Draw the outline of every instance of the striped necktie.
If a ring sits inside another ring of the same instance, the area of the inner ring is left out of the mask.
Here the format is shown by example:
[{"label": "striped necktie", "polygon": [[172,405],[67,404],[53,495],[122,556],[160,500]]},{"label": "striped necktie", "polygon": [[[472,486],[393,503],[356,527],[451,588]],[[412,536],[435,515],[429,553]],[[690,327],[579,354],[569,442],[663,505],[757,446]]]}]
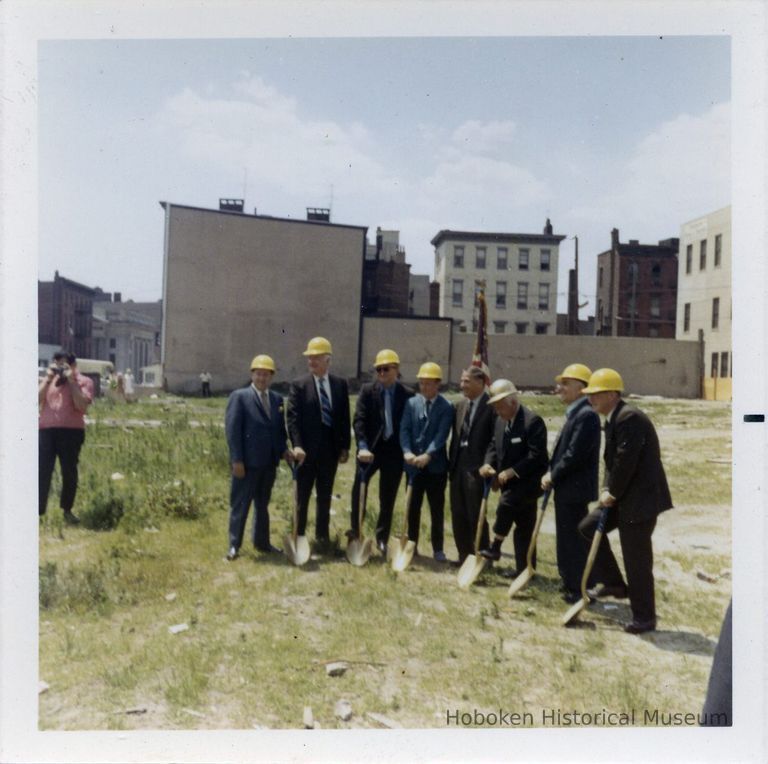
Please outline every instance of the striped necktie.
[{"label": "striped necktie", "polygon": [[321,414],[323,426],[332,427],[332,411],[330,399],[324,385],[325,378],[321,378],[318,383],[320,394]]},{"label": "striped necktie", "polygon": [[267,391],[262,391],[260,394],[262,405],[267,419],[271,419],[271,415],[269,399]]},{"label": "striped necktie", "polygon": [[384,437],[387,441],[393,434],[392,411],[392,390],[389,388],[385,388],[383,392],[385,405],[385,424]]}]

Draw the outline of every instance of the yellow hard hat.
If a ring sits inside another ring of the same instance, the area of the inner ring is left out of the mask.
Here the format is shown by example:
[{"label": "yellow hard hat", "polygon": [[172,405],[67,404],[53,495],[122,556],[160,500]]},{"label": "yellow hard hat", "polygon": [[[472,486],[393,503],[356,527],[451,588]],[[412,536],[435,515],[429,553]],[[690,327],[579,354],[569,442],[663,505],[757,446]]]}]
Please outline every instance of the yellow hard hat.
[{"label": "yellow hard hat", "polygon": [[497,379],[490,385],[489,392],[490,397],[487,403],[491,404],[495,403],[509,396],[517,393],[518,391],[514,384],[510,380],[504,379]]},{"label": "yellow hard hat", "polygon": [[250,369],[252,371],[257,369],[270,371],[274,373],[276,370],[275,364],[273,360],[270,356],[263,354],[259,354],[254,357],[251,363]]},{"label": "yellow hard hat", "polygon": [[588,384],[592,373],[590,369],[584,364],[575,363],[567,366],[560,375],[555,377],[555,381],[559,383],[564,379],[575,379]]},{"label": "yellow hard hat", "polygon": [[394,350],[388,349],[382,349],[377,354],[373,366],[376,367],[389,364],[400,364],[400,360],[398,355]]},{"label": "yellow hard hat", "polygon": [[417,379],[431,379],[442,380],[442,371],[440,366],[433,362],[426,362],[421,365],[417,374]]},{"label": "yellow hard hat", "polygon": [[590,375],[588,386],[582,391],[586,394],[590,394],[607,391],[623,392],[624,388],[623,381],[619,373],[612,369],[606,368],[596,370]]},{"label": "yellow hard hat", "polygon": [[328,355],[332,354],[332,347],[330,342],[324,337],[315,337],[308,341],[307,349],[303,353],[304,356],[329,354]]}]

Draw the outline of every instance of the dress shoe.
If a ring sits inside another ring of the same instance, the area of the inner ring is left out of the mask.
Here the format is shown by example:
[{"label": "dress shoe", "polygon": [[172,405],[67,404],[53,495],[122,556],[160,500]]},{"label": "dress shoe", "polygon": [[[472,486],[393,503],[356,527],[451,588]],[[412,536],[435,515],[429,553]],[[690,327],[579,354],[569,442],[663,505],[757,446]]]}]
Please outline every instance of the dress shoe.
[{"label": "dress shoe", "polygon": [[238,556],[238,550],[235,546],[231,546],[228,553],[225,558],[229,561],[231,561],[235,560]]},{"label": "dress shoe", "polygon": [[505,578],[511,579],[515,579],[518,577],[519,573],[517,569],[509,567],[509,568],[500,569],[498,572],[499,575]]},{"label": "dress shoe", "polygon": [[580,592],[567,591],[562,595],[562,599],[569,604],[574,604],[582,600],[582,596]]},{"label": "dress shoe", "polygon": [[593,599],[608,597],[613,597],[617,599],[623,599],[627,598],[628,594],[626,586],[604,586],[598,583],[598,585],[587,590],[588,596]]},{"label": "dress shoe", "polygon": [[388,552],[387,543],[382,540],[378,540],[376,544],[378,550],[382,556],[386,558]]},{"label": "dress shoe", "polygon": [[656,630],[656,624],[655,620],[645,621],[638,621],[634,620],[624,626],[624,632],[631,634],[640,634]]},{"label": "dress shoe", "polygon": [[439,551],[435,551],[433,556],[435,561],[438,562],[447,562],[447,558],[443,550],[437,550]]},{"label": "dress shoe", "polygon": [[266,547],[258,546],[254,547],[259,551],[265,553],[270,553],[281,554],[282,550],[270,544]]},{"label": "dress shoe", "polygon": [[495,561],[500,560],[501,554],[500,548],[495,550],[492,548],[488,548],[486,549],[481,549],[479,553],[482,557],[488,560]]},{"label": "dress shoe", "polygon": [[69,525],[77,525],[80,523],[80,519],[75,515],[73,514],[71,510],[64,510],[64,515],[63,515],[65,523]]},{"label": "dress shoe", "polygon": [[352,540],[357,538],[357,533],[352,529],[347,529],[349,530],[345,531],[345,536],[348,540]]}]

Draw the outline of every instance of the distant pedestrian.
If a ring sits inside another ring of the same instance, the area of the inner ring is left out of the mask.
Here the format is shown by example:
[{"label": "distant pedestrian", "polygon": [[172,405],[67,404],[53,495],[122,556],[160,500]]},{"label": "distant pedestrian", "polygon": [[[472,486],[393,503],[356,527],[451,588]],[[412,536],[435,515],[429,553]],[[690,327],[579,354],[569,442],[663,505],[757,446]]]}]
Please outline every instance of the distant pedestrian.
[{"label": "distant pedestrian", "polygon": [[407,474],[412,478],[412,491],[411,504],[408,510],[408,539],[418,544],[420,529],[421,506],[426,492],[431,516],[431,541],[434,559],[439,562],[448,561],[444,552],[444,510],[448,468],[446,445],[453,420],[453,405],[438,392],[442,379],[442,371],[439,365],[433,362],[425,362],[418,371],[419,393],[407,400],[400,428],[400,442],[404,455]]},{"label": "distant pedestrian", "polygon": [[127,368],[123,379],[124,383],[124,395],[126,402],[133,402],[135,394],[134,381],[134,377],[130,368]]},{"label": "distant pedestrian", "polygon": [[201,394],[203,398],[211,398],[211,390],[210,386],[212,375],[207,371],[203,371],[199,376],[201,383]]},{"label": "distant pedestrian", "polygon": [[[485,463],[478,472],[484,478],[494,477],[496,486],[501,492],[493,528],[494,538],[490,549],[482,550],[480,554],[493,561],[500,560],[502,543],[514,525],[513,543],[516,565],[515,575],[526,568],[528,550],[536,520],[536,501],[542,492],[540,483],[548,464],[546,427],[542,418],[519,402],[517,389],[511,381],[499,378],[491,385],[489,403],[495,407],[498,416],[485,459]],[[534,553],[533,565],[537,564]]]},{"label": "distant pedestrian", "polygon": [[46,513],[51,480],[57,457],[61,468],[62,484],[60,503],[66,523],[73,525],[80,521],[73,512],[78,484],[78,464],[80,451],[85,440],[85,413],[93,399],[94,389],[92,380],[78,372],[75,355],[58,351],[39,386],[38,399],[40,408],[39,421],[39,517]]},{"label": "distant pedestrian", "polygon": [[331,496],[338,465],[347,463],[351,441],[350,408],[347,380],[329,373],[332,355],[331,343],[324,337],[315,337],[309,341],[303,354],[307,359],[309,373],[291,382],[287,408],[287,424],[295,458],[299,465],[297,476],[298,512],[298,536],[305,535],[309,502],[314,486],[317,506],[315,538],[319,552],[330,552],[330,514]]},{"label": "distant pedestrian", "polygon": [[287,446],[287,434],[284,417],[283,397],[269,389],[275,370],[275,365],[271,356],[260,354],[251,361],[251,385],[236,390],[230,395],[226,409],[225,428],[232,469],[230,496],[229,540],[228,560],[235,560],[242,545],[250,504],[255,503],[252,538],[255,549],[264,552],[280,552],[270,544],[269,516],[268,507],[276,475],[276,469],[281,458],[293,461]]},{"label": "distant pedestrian", "polygon": [[555,442],[548,472],[542,478],[541,485],[544,490],[554,489],[557,563],[566,602],[573,603],[581,599],[580,584],[586,562],[587,552],[577,526],[587,515],[589,502],[597,499],[601,429],[599,417],[590,405],[583,391],[590,379],[591,371],[585,365],[576,363],[568,366],[556,378],[556,393],[566,407],[564,424]]},{"label": "distant pedestrian", "polygon": [[[656,626],[652,539],[658,514],[672,508],[671,496],[660,454],[660,447],[656,431],[649,417],[638,409],[625,403],[621,396],[625,384],[616,370],[604,368],[594,371],[584,392],[595,411],[605,417],[604,487],[600,495],[600,505],[609,508],[604,535],[599,546],[593,569],[593,578],[604,586],[589,591],[590,596],[606,596],[629,597],[633,620],[624,627],[628,633],[638,634],[654,630]],[[627,578],[626,585],[608,542],[607,534],[617,527]],[[579,530],[589,543],[595,532],[602,511],[598,509],[590,513],[579,525]]]}]

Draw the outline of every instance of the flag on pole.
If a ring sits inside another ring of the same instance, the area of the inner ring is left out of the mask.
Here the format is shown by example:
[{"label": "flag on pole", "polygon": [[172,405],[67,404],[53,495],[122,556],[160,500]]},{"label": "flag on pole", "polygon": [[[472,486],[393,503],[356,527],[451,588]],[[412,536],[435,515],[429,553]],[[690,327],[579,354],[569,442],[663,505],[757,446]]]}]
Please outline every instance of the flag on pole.
[{"label": "flag on pole", "polygon": [[490,385],[491,380],[488,363],[488,345],[487,322],[487,308],[483,288],[477,290],[476,300],[476,304],[478,311],[477,334],[475,347],[471,365],[481,368],[485,375],[486,380],[486,384]]}]

